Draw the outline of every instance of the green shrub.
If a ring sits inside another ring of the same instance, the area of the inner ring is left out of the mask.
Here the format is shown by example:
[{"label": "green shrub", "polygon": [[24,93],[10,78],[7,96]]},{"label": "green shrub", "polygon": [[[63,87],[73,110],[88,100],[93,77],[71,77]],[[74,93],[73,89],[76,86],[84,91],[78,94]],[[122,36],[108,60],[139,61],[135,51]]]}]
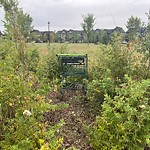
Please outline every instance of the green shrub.
[{"label": "green shrub", "polygon": [[0,38],[0,59],[4,60],[6,57],[6,56],[11,54],[11,57],[14,55],[15,51],[12,52],[12,49],[14,49],[14,43],[12,41],[5,39]]},{"label": "green shrub", "polygon": [[[1,128],[0,143],[0,148],[10,150],[18,150],[22,149],[26,150],[33,149],[39,149],[46,144],[49,149],[57,149],[61,143],[61,138],[60,140],[55,137],[55,133],[62,124],[62,123],[58,124],[55,126],[50,126],[45,122],[44,121],[43,113],[52,110],[58,109],[58,107],[54,105],[45,102],[45,97],[35,93],[38,93],[33,91],[32,90],[32,82],[28,82],[20,80],[20,77],[12,73],[8,74],[8,72],[0,72],[1,77],[0,81],[1,85],[0,96],[1,115],[0,119],[1,125],[0,130]],[[41,139],[44,142],[40,143]]]},{"label": "green shrub", "polygon": [[[1,5],[4,7],[5,15],[5,19],[4,24],[6,35],[6,40],[0,40],[0,149],[5,150],[57,150],[60,146],[63,139],[57,139],[55,136],[55,132],[63,125],[63,121],[60,121],[60,123],[53,125],[49,125],[47,121],[44,117],[44,113],[52,110],[53,111],[60,108],[56,105],[52,105],[45,95],[43,95],[45,91],[38,91],[39,89],[34,90],[35,82],[39,79],[35,73],[39,59],[39,56],[36,49],[35,49],[29,53],[29,60],[28,60],[26,40],[22,34],[21,29],[21,22],[18,18],[30,15],[24,13],[22,9],[18,8],[18,2],[19,1],[15,0],[10,1],[1,1]],[[42,82],[39,81],[41,85],[39,86],[43,87]]]},{"label": "green shrub", "polygon": [[103,45],[101,44],[99,49],[97,53],[97,57],[90,67],[89,69],[89,73],[88,94],[88,99],[94,101],[99,101],[101,104],[104,100],[104,96],[107,92],[112,98],[115,94],[115,87],[120,85],[120,84],[124,82],[124,76],[125,74],[129,74],[129,76],[132,72],[132,62],[133,60],[131,58],[132,52],[129,51],[127,47],[128,46],[121,45],[122,37],[116,34],[115,34],[113,38],[112,39],[112,44],[110,45]]},{"label": "green shrub", "polygon": [[99,150],[103,150],[107,149],[112,150],[127,150],[125,149],[132,150],[141,150],[145,148],[143,147],[149,146],[150,134],[150,118],[149,120],[150,112],[150,90],[149,92],[150,84],[150,80],[144,80],[140,82],[135,82],[128,78],[128,82],[123,84],[121,88],[117,88],[116,91],[117,95],[113,98],[106,94],[105,96],[105,100],[102,106],[102,110],[101,115],[96,117],[96,123],[92,129],[90,127],[89,132],[89,134],[91,145],[94,149]]},{"label": "green shrub", "polygon": [[[143,55],[143,59],[142,59],[144,66],[145,70],[144,74],[146,78],[149,78],[150,76],[150,31],[148,31],[146,35],[142,37],[142,39],[140,43],[141,45],[140,49],[138,51]],[[149,26],[150,28],[150,24],[149,22]]]},{"label": "green shrub", "polygon": [[98,48],[97,54],[93,60],[89,60],[88,71],[89,71],[88,74],[89,72],[88,78],[89,76],[89,81],[91,81],[97,79],[101,79],[105,77],[106,76],[108,77],[109,74],[109,78],[111,74],[109,73],[111,73],[106,64],[106,61],[109,61],[109,53],[111,46],[107,45],[100,44],[99,46],[99,50]]},{"label": "green shrub", "polygon": [[111,97],[115,94],[115,85],[112,79],[108,77],[106,77],[100,80],[96,79],[88,83],[87,94],[88,98],[90,101],[94,101],[102,103],[104,100],[104,96],[107,92]]},{"label": "green shrub", "polygon": [[106,76],[112,79],[115,83],[117,85],[124,82],[124,75],[127,74],[133,78],[136,79],[143,79],[144,77],[147,73],[146,69],[148,69],[144,66],[146,66],[145,62],[143,62],[142,53],[141,55],[138,51],[142,48],[140,43],[139,45],[138,43],[133,46],[132,50],[127,47],[129,46],[121,44],[123,37],[117,34],[114,34],[112,38],[112,42],[111,45],[103,45],[101,44],[98,51],[97,50],[97,55],[94,62],[90,62],[89,71],[90,76],[89,77],[90,80],[100,79],[100,80],[106,77]]},{"label": "green shrub", "polygon": [[[55,136],[55,132],[63,125],[63,121],[55,125],[51,126],[44,120],[43,113],[52,110],[60,109],[57,105],[52,105],[48,99],[44,95],[49,90],[45,90],[48,86],[45,88],[46,83],[39,81],[35,73],[28,73],[28,77],[26,80],[22,80],[22,72],[16,68],[16,62],[17,57],[13,51],[15,52],[14,47],[10,47],[10,51],[5,55],[5,59],[0,58],[0,132],[1,130],[0,137],[0,149],[5,150],[5,149],[10,150],[29,150],[44,149],[57,150],[62,143],[62,139],[57,139]],[[38,82],[38,86],[36,90],[34,85],[37,80]],[[41,91],[42,87],[45,87],[44,91]]]},{"label": "green shrub", "polygon": [[37,72],[40,78],[46,78],[50,80],[51,82],[54,78],[55,79],[60,77],[60,70],[58,61],[57,54],[67,53],[67,51],[65,45],[61,46],[60,48],[53,46],[55,47],[48,47],[48,57],[47,55],[44,59],[43,58],[39,64]]},{"label": "green shrub", "polygon": [[36,48],[32,50],[30,49],[28,53],[28,67],[30,71],[36,72],[37,70],[37,68],[40,58],[38,50]]}]

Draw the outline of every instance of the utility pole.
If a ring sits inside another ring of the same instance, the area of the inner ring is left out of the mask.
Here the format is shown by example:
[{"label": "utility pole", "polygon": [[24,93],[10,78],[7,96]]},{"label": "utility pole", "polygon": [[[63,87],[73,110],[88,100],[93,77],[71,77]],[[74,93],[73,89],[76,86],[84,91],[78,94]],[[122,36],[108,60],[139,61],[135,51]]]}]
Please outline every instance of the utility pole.
[{"label": "utility pole", "polygon": [[50,46],[50,22],[48,22],[48,40]]}]

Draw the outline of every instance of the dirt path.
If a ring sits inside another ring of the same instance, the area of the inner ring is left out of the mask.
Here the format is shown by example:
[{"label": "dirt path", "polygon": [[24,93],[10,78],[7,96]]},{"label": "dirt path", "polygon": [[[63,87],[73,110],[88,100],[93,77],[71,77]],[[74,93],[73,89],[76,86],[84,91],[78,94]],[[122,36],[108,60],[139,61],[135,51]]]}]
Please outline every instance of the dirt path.
[{"label": "dirt path", "polygon": [[58,136],[61,137],[63,137],[64,140],[61,148],[59,149],[62,150],[63,148],[66,150],[72,150],[73,146],[74,147],[79,150],[92,150],[92,149],[88,143],[87,133],[85,131],[85,126],[93,124],[95,118],[90,111],[91,110],[90,106],[91,107],[88,103],[81,99],[80,93],[72,94],[74,93],[70,92],[66,93],[64,98],[62,99],[64,100],[60,100],[60,96],[59,93],[53,92],[49,94],[49,98],[51,98],[52,99],[54,104],[60,104],[64,103],[68,104],[68,108],[60,110],[58,110],[54,112],[50,112],[45,115],[46,121],[47,119],[50,123],[54,123],[59,122],[59,120],[63,119],[65,123],[63,127],[61,128]]}]

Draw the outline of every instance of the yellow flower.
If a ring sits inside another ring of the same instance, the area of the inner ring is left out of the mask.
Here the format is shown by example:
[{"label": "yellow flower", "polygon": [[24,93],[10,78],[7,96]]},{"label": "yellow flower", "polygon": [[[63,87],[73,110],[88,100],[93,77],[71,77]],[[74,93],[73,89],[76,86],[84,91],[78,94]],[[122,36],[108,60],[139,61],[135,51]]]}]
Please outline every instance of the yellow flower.
[{"label": "yellow flower", "polygon": [[39,144],[42,145],[43,145],[44,141],[43,139],[39,139]]},{"label": "yellow flower", "polygon": [[42,150],[50,150],[47,142],[46,144],[42,145],[43,146],[39,149]]}]

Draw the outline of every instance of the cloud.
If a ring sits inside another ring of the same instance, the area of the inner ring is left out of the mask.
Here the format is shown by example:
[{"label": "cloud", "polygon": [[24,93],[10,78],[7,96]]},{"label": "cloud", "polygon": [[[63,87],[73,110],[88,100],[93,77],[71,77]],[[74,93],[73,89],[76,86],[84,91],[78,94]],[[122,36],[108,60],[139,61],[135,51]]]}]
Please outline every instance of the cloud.
[{"label": "cloud", "polygon": [[[145,13],[146,12],[150,9],[150,1],[148,0],[127,0],[123,1],[119,0],[41,0],[20,0],[20,7],[24,7],[22,8],[31,15],[33,19],[33,24],[36,29],[43,30],[47,30],[47,24],[49,20],[51,22],[50,26],[51,30],[55,30],[68,29],[72,28],[75,29],[82,29],[81,25],[80,24],[82,21],[82,15],[86,15],[88,13],[93,13],[96,18],[96,23],[95,28],[113,28],[116,26],[120,26],[124,28],[125,30],[125,25],[128,19],[131,15],[136,16],[142,19],[142,21],[146,22],[147,20]],[[0,17],[3,16],[0,12]]]}]

